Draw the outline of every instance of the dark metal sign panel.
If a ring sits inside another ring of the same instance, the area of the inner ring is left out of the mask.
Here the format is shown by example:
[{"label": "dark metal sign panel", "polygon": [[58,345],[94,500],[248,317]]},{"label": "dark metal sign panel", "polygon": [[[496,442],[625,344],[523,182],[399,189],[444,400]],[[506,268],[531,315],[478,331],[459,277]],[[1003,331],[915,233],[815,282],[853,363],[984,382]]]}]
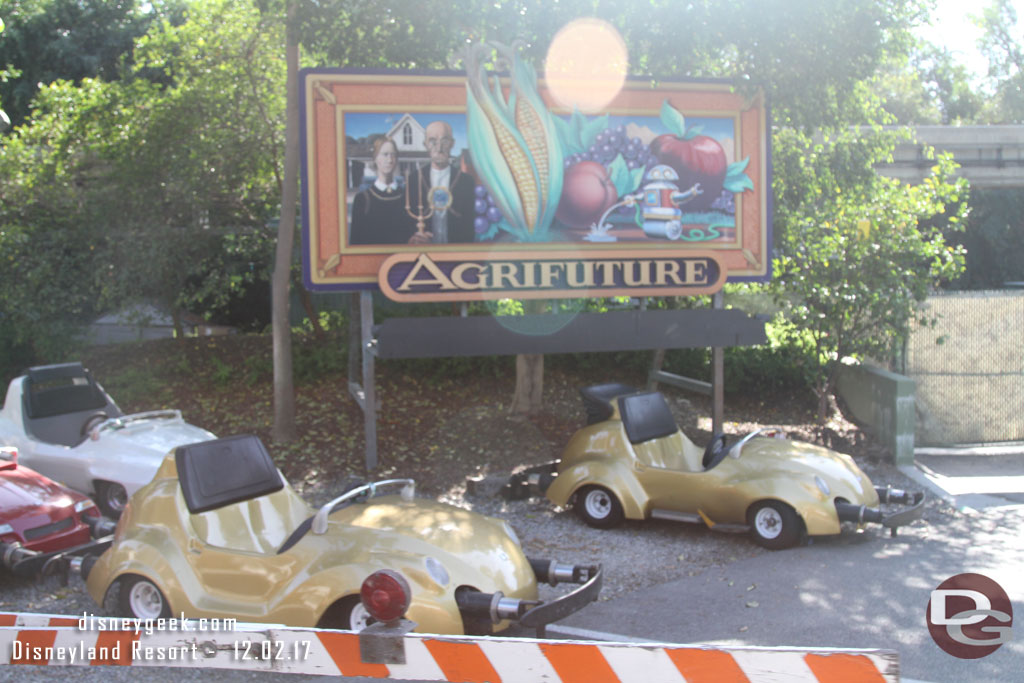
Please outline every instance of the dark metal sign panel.
[{"label": "dark metal sign panel", "polygon": [[477,316],[457,318],[394,318],[385,320],[374,328],[378,356],[382,358],[412,358],[589,352],[683,348],[746,346],[766,343],[764,319],[733,309],[692,309],[660,311],[628,311],[571,315]]}]

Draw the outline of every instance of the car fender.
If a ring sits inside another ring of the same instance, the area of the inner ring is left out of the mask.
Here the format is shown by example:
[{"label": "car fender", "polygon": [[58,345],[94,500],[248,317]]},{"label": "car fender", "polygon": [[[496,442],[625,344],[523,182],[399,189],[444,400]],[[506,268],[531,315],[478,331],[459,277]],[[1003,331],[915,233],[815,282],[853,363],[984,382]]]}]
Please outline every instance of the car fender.
[{"label": "car fender", "polygon": [[820,492],[812,479],[807,481],[773,477],[749,481],[738,487],[749,502],[744,513],[753,505],[764,500],[775,500],[788,505],[794,509],[804,523],[808,535],[828,535],[840,533],[840,524],[834,503],[831,498]]},{"label": "car fender", "polygon": [[358,596],[364,580],[374,572],[386,568],[395,569],[408,580],[412,589],[412,600],[405,617],[417,623],[421,632],[463,635],[463,622],[458,607],[450,592],[432,582],[421,569],[413,569],[391,559],[371,563],[364,562],[329,567],[309,577],[292,591],[285,600],[274,612],[275,620],[285,623],[305,623],[314,615],[313,627],[329,608],[338,601],[353,596]]},{"label": "car fender", "polygon": [[172,610],[176,613],[190,611],[191,603],[181,580],[189,578],[178,576],[172,569],[172,564],[176,560],[170,559],[153,545],[145,542],[123,541],[121,543],[101,554],[89,572],[86,582],[87,591],[97,604],[102,605],[115,581],[127,575],[140,575],[151,581],[161,590]]},{"label": "car fender", "polygon": [[576,462],[570,467],[560,472],[546,491],[547,496],[554,504],[565,507],[580,488],[589,485],[597,485],[609,489],[618,499],[622,506],[625,517],[629,519],[645,519],[647,511],[649,498],[632,469],[621,460],[602,455],[595,455]]}]

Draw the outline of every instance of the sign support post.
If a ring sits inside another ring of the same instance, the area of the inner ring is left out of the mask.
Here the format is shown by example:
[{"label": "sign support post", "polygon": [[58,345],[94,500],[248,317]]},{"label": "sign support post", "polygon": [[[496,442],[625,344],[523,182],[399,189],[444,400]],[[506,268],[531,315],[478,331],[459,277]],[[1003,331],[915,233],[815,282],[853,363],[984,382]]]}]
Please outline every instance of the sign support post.
[{"label": "sign support post", "polygon": [[[724,412],[724,348],[716,345],[712,350],[712,434],[723,434]],[[724,310],[724,293],[720,290],[713,295],[712,302],[712,309],[719,310]]]}]

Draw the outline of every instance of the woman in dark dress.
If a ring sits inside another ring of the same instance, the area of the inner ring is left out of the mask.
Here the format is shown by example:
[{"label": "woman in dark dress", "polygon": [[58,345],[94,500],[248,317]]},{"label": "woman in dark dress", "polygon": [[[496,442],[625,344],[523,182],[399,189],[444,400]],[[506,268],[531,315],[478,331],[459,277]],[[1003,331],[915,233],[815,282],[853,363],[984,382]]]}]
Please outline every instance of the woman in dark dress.
[{"label": "woman in dark dress", "polygon": [[377,175],[373,184],[356,194],[352,205],[349,244],[407,244],[415,231],[415,224],[406,210],[404,187],[395,177],[398,166],[398,151],[395,142],[387,137],[381,137],[373,142],[373,159]]}]

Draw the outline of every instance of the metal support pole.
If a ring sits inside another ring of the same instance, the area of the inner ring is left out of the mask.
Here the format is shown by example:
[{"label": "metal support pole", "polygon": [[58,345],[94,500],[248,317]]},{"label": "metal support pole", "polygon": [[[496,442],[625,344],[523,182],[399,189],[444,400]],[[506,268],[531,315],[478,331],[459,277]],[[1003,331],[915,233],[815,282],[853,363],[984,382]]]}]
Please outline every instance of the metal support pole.
[{"label": "metal support pole", "polygon": [[[723,433],[724,417],[724,347],[712,347],[712,434],[718,434]],[[721,289],[713,295],[712,304],[713,309],[724,309],[724,296]]]},{"label": "metal support pole", "polygon": [[376,342],[373,336],[373,328],[374,322],[372,292],[363,289],[360,293],[360,314],[361,326],[363,407],[366,444],[365,459],[367,471],[372,471],[376,469],[378,463],[377,452],[377,430],[376,419],[377,405],[375,381],[375,368]]}]

